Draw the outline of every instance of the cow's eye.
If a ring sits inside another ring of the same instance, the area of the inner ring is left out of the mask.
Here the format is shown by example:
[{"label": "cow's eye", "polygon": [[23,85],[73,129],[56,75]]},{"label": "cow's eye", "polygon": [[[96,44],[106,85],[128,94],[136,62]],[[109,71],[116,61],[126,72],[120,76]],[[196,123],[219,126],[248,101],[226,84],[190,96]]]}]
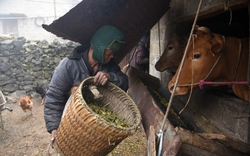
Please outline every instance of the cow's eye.
[{"label": "cow's eye", "polygon": [[193,55],[193,59],[199,59],[201,55],[200,53],[197,53]]},{"label": "cow's eye", "polygon": [[170,46],[169,45],[168,50],[172,50],[173,48],[174,47]]}]

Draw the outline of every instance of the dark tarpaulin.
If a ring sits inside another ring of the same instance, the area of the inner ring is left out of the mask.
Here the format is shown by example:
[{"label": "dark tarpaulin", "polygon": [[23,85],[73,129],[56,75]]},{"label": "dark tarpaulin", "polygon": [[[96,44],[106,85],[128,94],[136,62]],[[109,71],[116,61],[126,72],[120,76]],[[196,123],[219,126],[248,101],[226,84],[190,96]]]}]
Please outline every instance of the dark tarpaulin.
[{"label": "dark tarpaulin", "polygon": [[84,0],[73,8],[63,16],[49,25],[42,24],[44,29],[54,34],[59,37],[77,42],[84,44],[88,43],[92,36],[98,28],[104,25],[112,25],[116,27],[121,30],[124,34],[126,40],[126,44],[120,53],[115,54],[115,58],[118,63],[122,60],[125,55],[135,46],[142,36],[150,30],[160,19],[169,9],[170,0],[105,0]]}]

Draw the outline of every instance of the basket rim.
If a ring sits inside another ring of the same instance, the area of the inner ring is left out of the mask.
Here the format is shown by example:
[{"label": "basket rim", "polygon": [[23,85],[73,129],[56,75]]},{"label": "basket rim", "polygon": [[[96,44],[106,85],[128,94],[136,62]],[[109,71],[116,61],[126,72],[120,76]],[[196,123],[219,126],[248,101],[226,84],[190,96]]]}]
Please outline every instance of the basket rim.
[{"label": "basket rim", "polygon": [[[120,91],[123,92],[132,103],[134,105],[134,109],[136,113],[137,119],[138,119],[136,124],[136,121],[132,126],[125,128],[127,127],[122,128],[124,127],[119,127],[114,124],[111,122],[109,122],[103,118],[91,109],[87,104],[87,103],[83,97],[84,96],[81,96],[81,100],[85,101],[80,103],[82,104],[82,105],[88,109],[88,111],[89,111],[94,114],[94,116],[98,118],[98,120],[100,120],[109,126],[111,126],[117,129],[122,130],[127,130],[129,131],[134,130],[140,125],[142,118],[139,110],[137,106],[130,96],[128,96],[126,92],[119,87],[112,83],[113,82],[109,82],[105,85],[112,85],[110,86],[114,87]],[[94,77],[92,76],[91,76],[87,78],[82,81],[79,86],[77,90],[80,91],[81,91],[82,88],[85,83],[85,82],[89,81],[93,81]]]}]

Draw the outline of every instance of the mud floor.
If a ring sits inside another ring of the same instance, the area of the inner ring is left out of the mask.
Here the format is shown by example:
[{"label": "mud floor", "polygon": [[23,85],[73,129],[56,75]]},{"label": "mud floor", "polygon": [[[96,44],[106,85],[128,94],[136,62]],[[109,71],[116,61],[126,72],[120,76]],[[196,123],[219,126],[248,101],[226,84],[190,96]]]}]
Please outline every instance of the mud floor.
[{"label": "mud floor", "polygon": [[[43,116],[43,105],[41,105],[41,98],[37,98],[33,100],[34,105],[32,113],[34,115],[30,115],[30,112],[27,113],[27,117],[25,119],[25,114],[16,101],[16,103],[8,103],[4,105],[13,109],[12,113],[7,110],[2,111],[2,116],[4,125],[4,129],[0,129],[0,156],[43,156],[50,155],[54,156],[57,155],[56,151],[48,146],[50,141],[50,134],[46,132],[45,124]],[[141,125],[139,129],[133,136],[130,136],[122,141],[108,156],[145,156],[147,143],[145,134]]]}]

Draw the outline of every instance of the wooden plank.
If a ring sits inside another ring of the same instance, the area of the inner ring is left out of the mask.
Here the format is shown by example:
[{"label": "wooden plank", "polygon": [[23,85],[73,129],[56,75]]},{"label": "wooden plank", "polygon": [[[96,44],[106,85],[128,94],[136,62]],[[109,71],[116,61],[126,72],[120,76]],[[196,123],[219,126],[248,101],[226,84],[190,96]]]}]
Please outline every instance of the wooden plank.
[{"label": "wooden plank", "polygon": [[151,125],[150,127],[148,139],[148,143],[147,154],[149,156],[156,156],[156,140],[155,133],[156,135],[154,127]]},{"label": "wooden plank", "polygon": [[219,156],[216,154],[212,153],[208,151],[205,151],[192,145],[186,143],[182,143],[182,146],[181,146],[179,151],[177,155],[178,156]]},{"label": "wooden plank", "polygon": [[[229,94],[222,93],[214,88],[207,88],[204,90],[193,90],[191,98],[187,106],[181,114],[179,115],[183,121],[189,127],[189,129],[198,133],[212,133],[221,134],[233,137],[243,141],[250,144],[250,139],[249,115],[250,112],[249,103],[236,97]],[[185,95],[181,96],[174,96],[172,108],[177,112],[183,109],[188,99],[189,95]],[[161,87],[159,91],[160,94],[168,100],[170,96],[169,90],[165,87]]]},{"label": "wooden plank", "polygon": [[[173,20],[177,23],[184,22],[188,22],[193,21],[194,17],[196,13],[196,10],[198,6],[198,0],[194,0],[188,3],[185,3],[185,1],[177,1],[179,2],[174,4],[176,5],[170,7],[172,8],[170,10],[171,12],[177,12],[181,9],[183,10],[182,13],[177,15],[176,13],[170,18]],[[202,7],[199,14],[199,19],[203,19],[208,17],[215,16],[223,12],[227,11],[229,10],[225,10],[225,6],[226,2],[225,0],[218,0],[216,1],[212,1],[213,4],[206,4],[210,2],[203,1]],[[233,10],[247,7],[248,0],[231,0],[228,7]],[[180,6],[184,7],[182,8],[178,7]],[[194,9],[193,11],[191,10]]]},{"label": "wooden plank", "polygon": [[[229,137],[223,135],[213,134],[205,134],[195,133],[188,130],[177,127],[176,126],[176,131],[180,137],[183,142],[184,143],[188,144],[205,151],[219,155],[224,156],[236,156],[249,155],[250,146],[247,144],[239,140],[233,139]],[[239,147],[242,146],[244,147]]]},{"label": "wooden plank", "polygon": [[[186,107],[184,111],[180,114],[179,115],[179,111],[185,106],[181,104],[184,102],[178,99],[178,96],[176,96],[173,102],[172,109],[176,115],[173,115],[171,114],[171,110],[168,116],[168,118],[172,124],[172,125],[188,129],[192,130],[196,132],[203,133],[214,133],[223,134],[223,131],[213,124],[214,122],[214,120],[208,117],[206,117],[201,113],[189,107],[189,105]],[[157,87],[157,92],[164,98],[168,101],[170,96],[169,90],[160,83],[158,89]],[[158,98],[159,102],[156,99],[156,103],[157,101],[159,105],[162,105],[160,101],[162,100]],[[163,111],[164,113],[166,110],[166,105],[165,108],[161,107],[160,107]],[[183,123],[185,124],[181,124],[178,122],[173,122],[176,121],[178,121],[178,119]],[[172,117],[174,120],[171,120]],[[174,118],[173,117],[177,116]]]},{"label": "wooden plank", "polygon": [[[127,73],[129,78],[129,86],[128,93],[133,100],[136,104],[142,116],[142,121],[143,127],[147,136],[148,139],[150,131],[150,126],[153,126],[156,132],[159,132],[163,122],[164,116],[164,114],[155,103],[154,100],[150,94],[147,90],[147,88],[142,82],[138,75],[133,72],[134,68],[130,68]],[[165,120],[165,121],[163,129],[164,133],[163,138],[162,153],[166,154],[167,155],[176,155],[181,145],[181,141],[176,132],[174,128],[169,121],[170,120]]]},{"label": "wooden plank", "polygon": [[225,136],[226,135],[210,134],[205,133],[203,134],[197,134],[199,135],[205,139],[211,140],[215,140],[221,142],[228,147],[232,149],[234,149],[238,151],[240,151],[244,153],[250,154],[250,144],[248,144],[244,142],[234,138]]}]

